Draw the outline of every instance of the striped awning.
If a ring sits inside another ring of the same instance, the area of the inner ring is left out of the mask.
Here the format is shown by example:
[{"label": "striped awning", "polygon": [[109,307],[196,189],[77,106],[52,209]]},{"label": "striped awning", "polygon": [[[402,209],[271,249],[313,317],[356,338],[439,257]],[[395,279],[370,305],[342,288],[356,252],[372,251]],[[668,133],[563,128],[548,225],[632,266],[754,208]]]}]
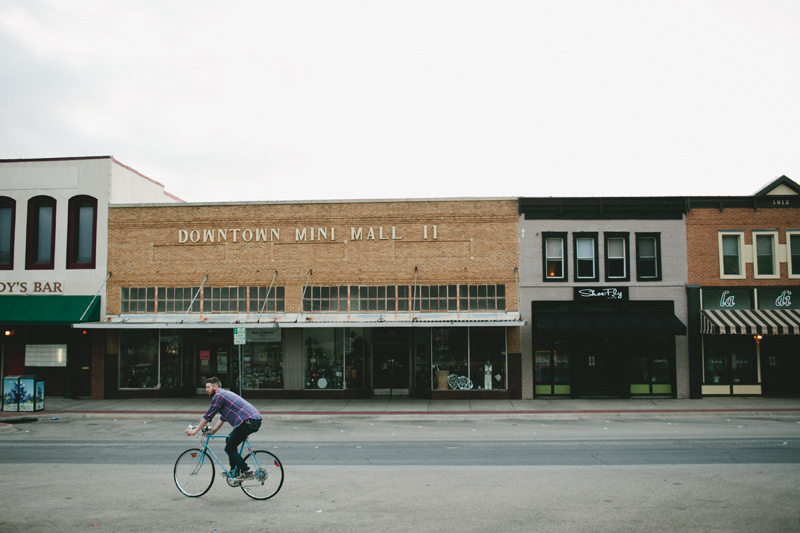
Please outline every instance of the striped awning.
[{"label": "striped awning", "polygon": [[742,310],[701,310],[701,333],[706,334],[775,335],[800,334],[800,310],[759,310],[746,309]]}]

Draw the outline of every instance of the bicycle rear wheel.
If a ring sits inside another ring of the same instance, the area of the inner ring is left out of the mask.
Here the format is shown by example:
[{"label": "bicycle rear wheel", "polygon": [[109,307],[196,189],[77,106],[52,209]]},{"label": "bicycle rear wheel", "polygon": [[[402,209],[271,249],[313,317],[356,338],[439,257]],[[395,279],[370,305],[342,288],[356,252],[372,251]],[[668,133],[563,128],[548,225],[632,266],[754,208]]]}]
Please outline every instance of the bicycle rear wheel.
[{"label": "bicycle rear wheel", "polygon": [[203,495],[210,489],[214,482],[215,470],[212,458],[203,450],[199,449],[189,449],[181,454],[177,460],[174,467],[174,480],[176,485],[180,492],[189,497],[198,497]]},{"label": "bicycle rear wheel", "polygon": [[254,478],[243,481],[241,485],[242,490],[250,497],[259,500],[265,500],[271,498],[281,489],[284,478],[284,473],[282,465],[277,457],[271,453],[263,450],[259,450],[253,452],[244,458],[246,462],[254,473]]}]

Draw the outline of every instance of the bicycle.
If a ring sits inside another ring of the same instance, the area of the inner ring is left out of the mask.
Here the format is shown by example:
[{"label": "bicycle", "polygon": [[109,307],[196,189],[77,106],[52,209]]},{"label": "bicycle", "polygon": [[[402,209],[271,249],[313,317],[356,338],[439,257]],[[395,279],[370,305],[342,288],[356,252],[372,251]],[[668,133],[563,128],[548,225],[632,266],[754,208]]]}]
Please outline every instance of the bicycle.
[{"label": "bicycle", "polygon": [[[224,439],[228,437],[211,435],[209,427],[204,427],[202,431],[203,447],[186,450],[178,458],[174,467],[174,481],[179,491],[189,497],[200,497],[209,491],[215,479],[214,460],[221,467],[223,476],[231,487],[239,487],[250,497],[257,500],[266,500],[274,496],[282,488],[284,473],[280,460],[272,453],[262,450],[253,451],[247,438],[243,441],[239,453],[242,454],[246,448],[249,453],[244,459],[254,473],[254,477],[236,481],[237,467],[229,471],[209,447],[211,439]],[[196,429],[191,424],[188,429]]]}]

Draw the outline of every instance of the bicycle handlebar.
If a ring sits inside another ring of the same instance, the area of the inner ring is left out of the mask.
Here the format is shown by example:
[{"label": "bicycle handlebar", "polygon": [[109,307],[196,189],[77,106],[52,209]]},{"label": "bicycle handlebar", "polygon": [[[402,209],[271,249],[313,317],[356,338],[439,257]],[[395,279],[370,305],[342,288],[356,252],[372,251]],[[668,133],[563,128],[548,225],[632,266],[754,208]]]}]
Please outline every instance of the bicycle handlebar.
[{"label": "bicycle handlebar", "polygon": [[[210,432],[210,428],[206,425],[201,431],[202,435],[205,436]],[[191,424],[186,428],[189,430],[193,430],[197,428],[197,426]],[[193,435],[197,437],[197,434]]]}]

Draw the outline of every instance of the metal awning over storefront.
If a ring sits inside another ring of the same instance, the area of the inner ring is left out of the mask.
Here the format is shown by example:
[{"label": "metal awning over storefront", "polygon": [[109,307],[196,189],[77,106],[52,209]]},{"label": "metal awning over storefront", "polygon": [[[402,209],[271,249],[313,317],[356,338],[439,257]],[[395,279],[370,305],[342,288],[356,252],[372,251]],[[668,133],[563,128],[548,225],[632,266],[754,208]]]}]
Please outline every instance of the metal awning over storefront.
[{"label": "metal awning over storefront", "polygon": [[720,334],[759,335],[770,334],[775,335],[800,334],[800,311],[787,309],[776,310],[758,309],[744,309],[740,310],[701,310],[701,334]]},{"label": "metal awning over storefront", "polygon": [[152,314],[134,314],[119,316],[109,316],[106,322],[86,325],[87,328],[132,329],[153,328],[168,329],[225,328],[325,328],[348,327],[438,327],[466,326],[473,327],[506,326],[525,326],[518,312],[478,312],[464,313],[434,312],[418,312],[416,313],[356,313],[350,314],[328,313],[274,314],[203,314],[178,315]]},{"label": "metal awning over storefront", "polygon": [[574,332],[587,334],[614,331],[623,333],[642,334],[651,334],[655,333],[677,335],[686,335],[687,328],[674,314],[654,312],[610,312],[598,311],[596,312],[534,312],[532,321],[535,330],[551,333],[563,333]]},{"label": "metal awning over storefront", "polygon": [[0,297],[0,323],[12,325],[33,325],[40,324],[59,325],[78,324],[88,322],[97,322],[100,317],[100,298],[89,296],[41,295],[9,295]]}]

